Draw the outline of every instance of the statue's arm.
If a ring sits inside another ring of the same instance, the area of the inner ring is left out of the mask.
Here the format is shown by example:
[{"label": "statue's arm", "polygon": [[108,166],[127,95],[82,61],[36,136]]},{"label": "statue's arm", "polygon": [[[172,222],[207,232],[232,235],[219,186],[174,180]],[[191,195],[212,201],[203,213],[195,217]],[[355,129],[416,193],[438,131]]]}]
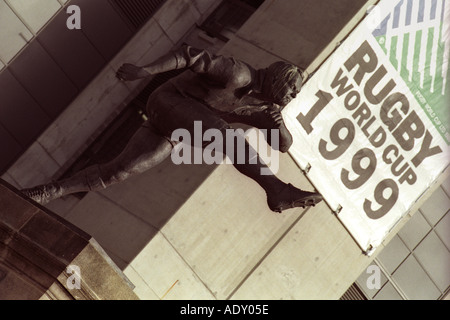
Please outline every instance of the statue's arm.
[{"label": "statue's arm", "polygon": [[213,60],[218,58],[209,53],[207,50],[198,49],[187,45],[184,45],[175,51],[172,51],[153,62],[142,67],[148,74],[152,75],[179,69],[189,68],[196,72],[201,73],[207,72],[208,66],[210,67]]},{"label": "statue's arm", "polygon": [[149,64],[142,66],[142,69],[149,75],[154,75],[168,71],[186,68],[190,59],[191,58],[183,52],[187,50],[187,46],[182,46],[179,50],[171,51]]},{"label": "statue's arm", "polygon": [[129,63],[125,63],[121,66],[117,72],[117,76],[120,80],[131,81],[148,77],[148,76],[157,74],[177,69],[185,68],[183,67],[187,64],[181,62],[180,54],[175,51],[170,51],[170,52],[162,56],[156,60],[149,64],[141,66],[137,66]]},{"label": "statue's arm", "polygon": [[[261,108],[260,110],[253,108],[236,113],[232,113],[226,116],[226,120],[231,123],[241,123],[249,125],[259,129],[266,129],[266,139],[268,144],[274,149],[284,153],[288,151],[293,142],[293,138],[290,132],[287,128],[285,124],[279,107],[275,105],[271,105],[266,108]],[[272,139],[272,129],[278,130],[278,140]]]},{"label": "statue's arm", "polygon": [[[171,51],[149,64],[141,66],[137,66],[126,63],[121,66],[116,74],[119,79],[130,81],[143,78],[172,70],[183,69],[187,68],[197,73],[201,73],[211,78],[212,81],[225,83],[236,78],[242,81],[246,82],[250,81],[250,72],[247,67],[237,68],[235,67],[241,63],[231,58],[226,58],[222,56],[217,56],[212,54],[206,50],[199,49],[186,45],[184,45],[177,50]],[[239,70],[239,76],[236,75],[236,70]]]}]

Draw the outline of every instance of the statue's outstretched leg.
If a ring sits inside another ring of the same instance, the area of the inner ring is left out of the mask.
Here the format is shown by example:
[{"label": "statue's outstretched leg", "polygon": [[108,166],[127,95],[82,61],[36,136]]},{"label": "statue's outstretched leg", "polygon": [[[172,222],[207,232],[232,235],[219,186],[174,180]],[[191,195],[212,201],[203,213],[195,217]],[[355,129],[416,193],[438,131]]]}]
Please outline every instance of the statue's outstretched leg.
[{"label": "statue's outstretched leg", "polygon": [[[297,207],[303,207],[314,206],[324,198],[318,193],[305,191],[297,188],[289,183],[287,184],[282,181],[274,174],[267,174],[271,170],[246,140],[245,145],[246,155],[245,159],[247,159],[245,163],[239,163],[236,159],[232,159],[234,167],[241,173],[257,182],[266,192],[268,205],[272,211],[281,213],[284,210]],[[234,154],[234,155],[238,154],[237,149]],[[266,174],[260,174],[264,171]],[[253,157],[252,161],[249,160]]]},{"label": "statue's outstretched leg", "polygon": [[[246,153],[246,160],[254,156],[253,163],[256,159],[256,164],[240,164],[236,161],[234,161],[236,167],[240,172],[256,181],[266,191],[267,195],[268,204],[271,210],[276,212],[280,212],[289,208],[313,206],[322,200],[322,196],[318,193],[304,191],[297,188],[291,184],[287,184],[279,180],[274,174],[270,175],[261,175],[262,171],[267,172],[270,170],[260,157],[252,147],[247,143],[245,147]],[[237,114],[229,114],[226,119],[229,123],[236,122],[247,124],[257,128],[265,130],[268,134],[266,137],[268,143],[272,148],[281,152],[287,152],[292,143],[292,137],[289,132],[284,123],[275,123],[270,114],[270,109],[262,111],[258,111],[248,114],[239,115]],[[279,140],[273,141],[270,135],[272,129],[279,129]],[[251,149],[252,156],[247,155]]]},{"label": "statue's outstretched leg", "polygon": [[69,178],[32,188],[22,190],[23,193],[40,204],[45,204],[53,200],[66,195],[79,192],[98,191],[125,180],[131,176],[141,173],[155,166],[160,163],[170,155],[173,145],[169,140],[155,133],[148,123],[144,123],[137,131],[130,140],[124,150],[114,159],[108,163],[95,165],[86,168]]},{"label": "statue's outstretched leg", "polygon": [[[323,200],[320,194],[301,190],[278,179],[275,174],[263,175],[261,173],[270,171],[268,167],[261,158],[244,139],[245,143],[244,150],[237,150],[241,144],[226,141],[227,137],[227,130],[232,128],[229,123],[227,117],[223,118],[201,103],[194,99],[190,99],[185,97],[180,98],[170,93],[160,92],[150,104],[148,112],[154,120],[154,124],[158,130],[168,136],[172,132],[178,128],[182,128],[186,130],[190,133],[191,137],[195,137],[196,131],[195,124],[202,123],[197,129],[201,129],[201,137],[205,135],[206,131],[211,129],[220,130],[222,137],[223,148],[229,145],[234,145],[235,147],[233,154],[227,154],[228,150],[222,149],[224,154],[228,156],[238,171],[257,182],[265,191],[267,195],[267,200],[269,207],[272,211],[279,212],[290,208],[312,206]],[[235,158],[242,154],[243,151],[245,152],[245,159],[244,163],[240,163],[239,159]],[[208,146],[210,142],[205,140],[203,147]],[[249,161],[250,157],[255,157]],[[264,122],[269,126],[269,123]]]}]

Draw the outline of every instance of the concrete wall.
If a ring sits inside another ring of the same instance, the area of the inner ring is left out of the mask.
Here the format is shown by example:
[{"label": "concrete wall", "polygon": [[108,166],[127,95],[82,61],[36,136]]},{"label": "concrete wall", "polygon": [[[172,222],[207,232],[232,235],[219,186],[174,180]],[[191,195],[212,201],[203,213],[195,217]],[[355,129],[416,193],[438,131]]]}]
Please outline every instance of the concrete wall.
[{"label": "concrete wall", "polygon": [[0,38],[7,39],[0,51],[0,70],[15,57],[20,50],[27,45],[28,41],[32,39],[52,17],[55,14],[59,11],[68,0],[27,1],[21,0],[0,0]]}]

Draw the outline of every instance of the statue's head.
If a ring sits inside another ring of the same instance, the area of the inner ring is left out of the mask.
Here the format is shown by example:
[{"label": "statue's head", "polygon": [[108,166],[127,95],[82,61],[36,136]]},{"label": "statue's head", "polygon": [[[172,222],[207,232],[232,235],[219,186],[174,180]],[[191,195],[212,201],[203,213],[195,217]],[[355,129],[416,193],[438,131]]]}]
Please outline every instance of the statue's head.
[{"label": "statue's head", "polygon": [[278,61],[270,65],[266,70],[266,74],[264,88],[265,92],[273,102],[283,107],[285,106],[300,92],[302,84],[302,73],[301,69],[294,65],[282,61]]}]

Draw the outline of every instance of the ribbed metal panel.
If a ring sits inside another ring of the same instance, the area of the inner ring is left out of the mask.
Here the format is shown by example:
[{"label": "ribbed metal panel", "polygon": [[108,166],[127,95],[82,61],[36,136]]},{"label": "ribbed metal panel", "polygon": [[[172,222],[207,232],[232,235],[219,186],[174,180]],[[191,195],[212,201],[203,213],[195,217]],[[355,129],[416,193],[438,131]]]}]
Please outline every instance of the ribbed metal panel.
[{"label": "ribbed metal panel", "polygon": [[342,300],[367,300],[367,298],[364,294],[358,287],[355,283],[344,293],[344,295],[339,299]]},{"label": "ribbed metal panel", "polygon": [[113,6],[117,10],[124,20],[132,29],[136,30],[138,29],[149,20],[152,16],[160,7],[166,0],[110,0],[110,2]]}]

